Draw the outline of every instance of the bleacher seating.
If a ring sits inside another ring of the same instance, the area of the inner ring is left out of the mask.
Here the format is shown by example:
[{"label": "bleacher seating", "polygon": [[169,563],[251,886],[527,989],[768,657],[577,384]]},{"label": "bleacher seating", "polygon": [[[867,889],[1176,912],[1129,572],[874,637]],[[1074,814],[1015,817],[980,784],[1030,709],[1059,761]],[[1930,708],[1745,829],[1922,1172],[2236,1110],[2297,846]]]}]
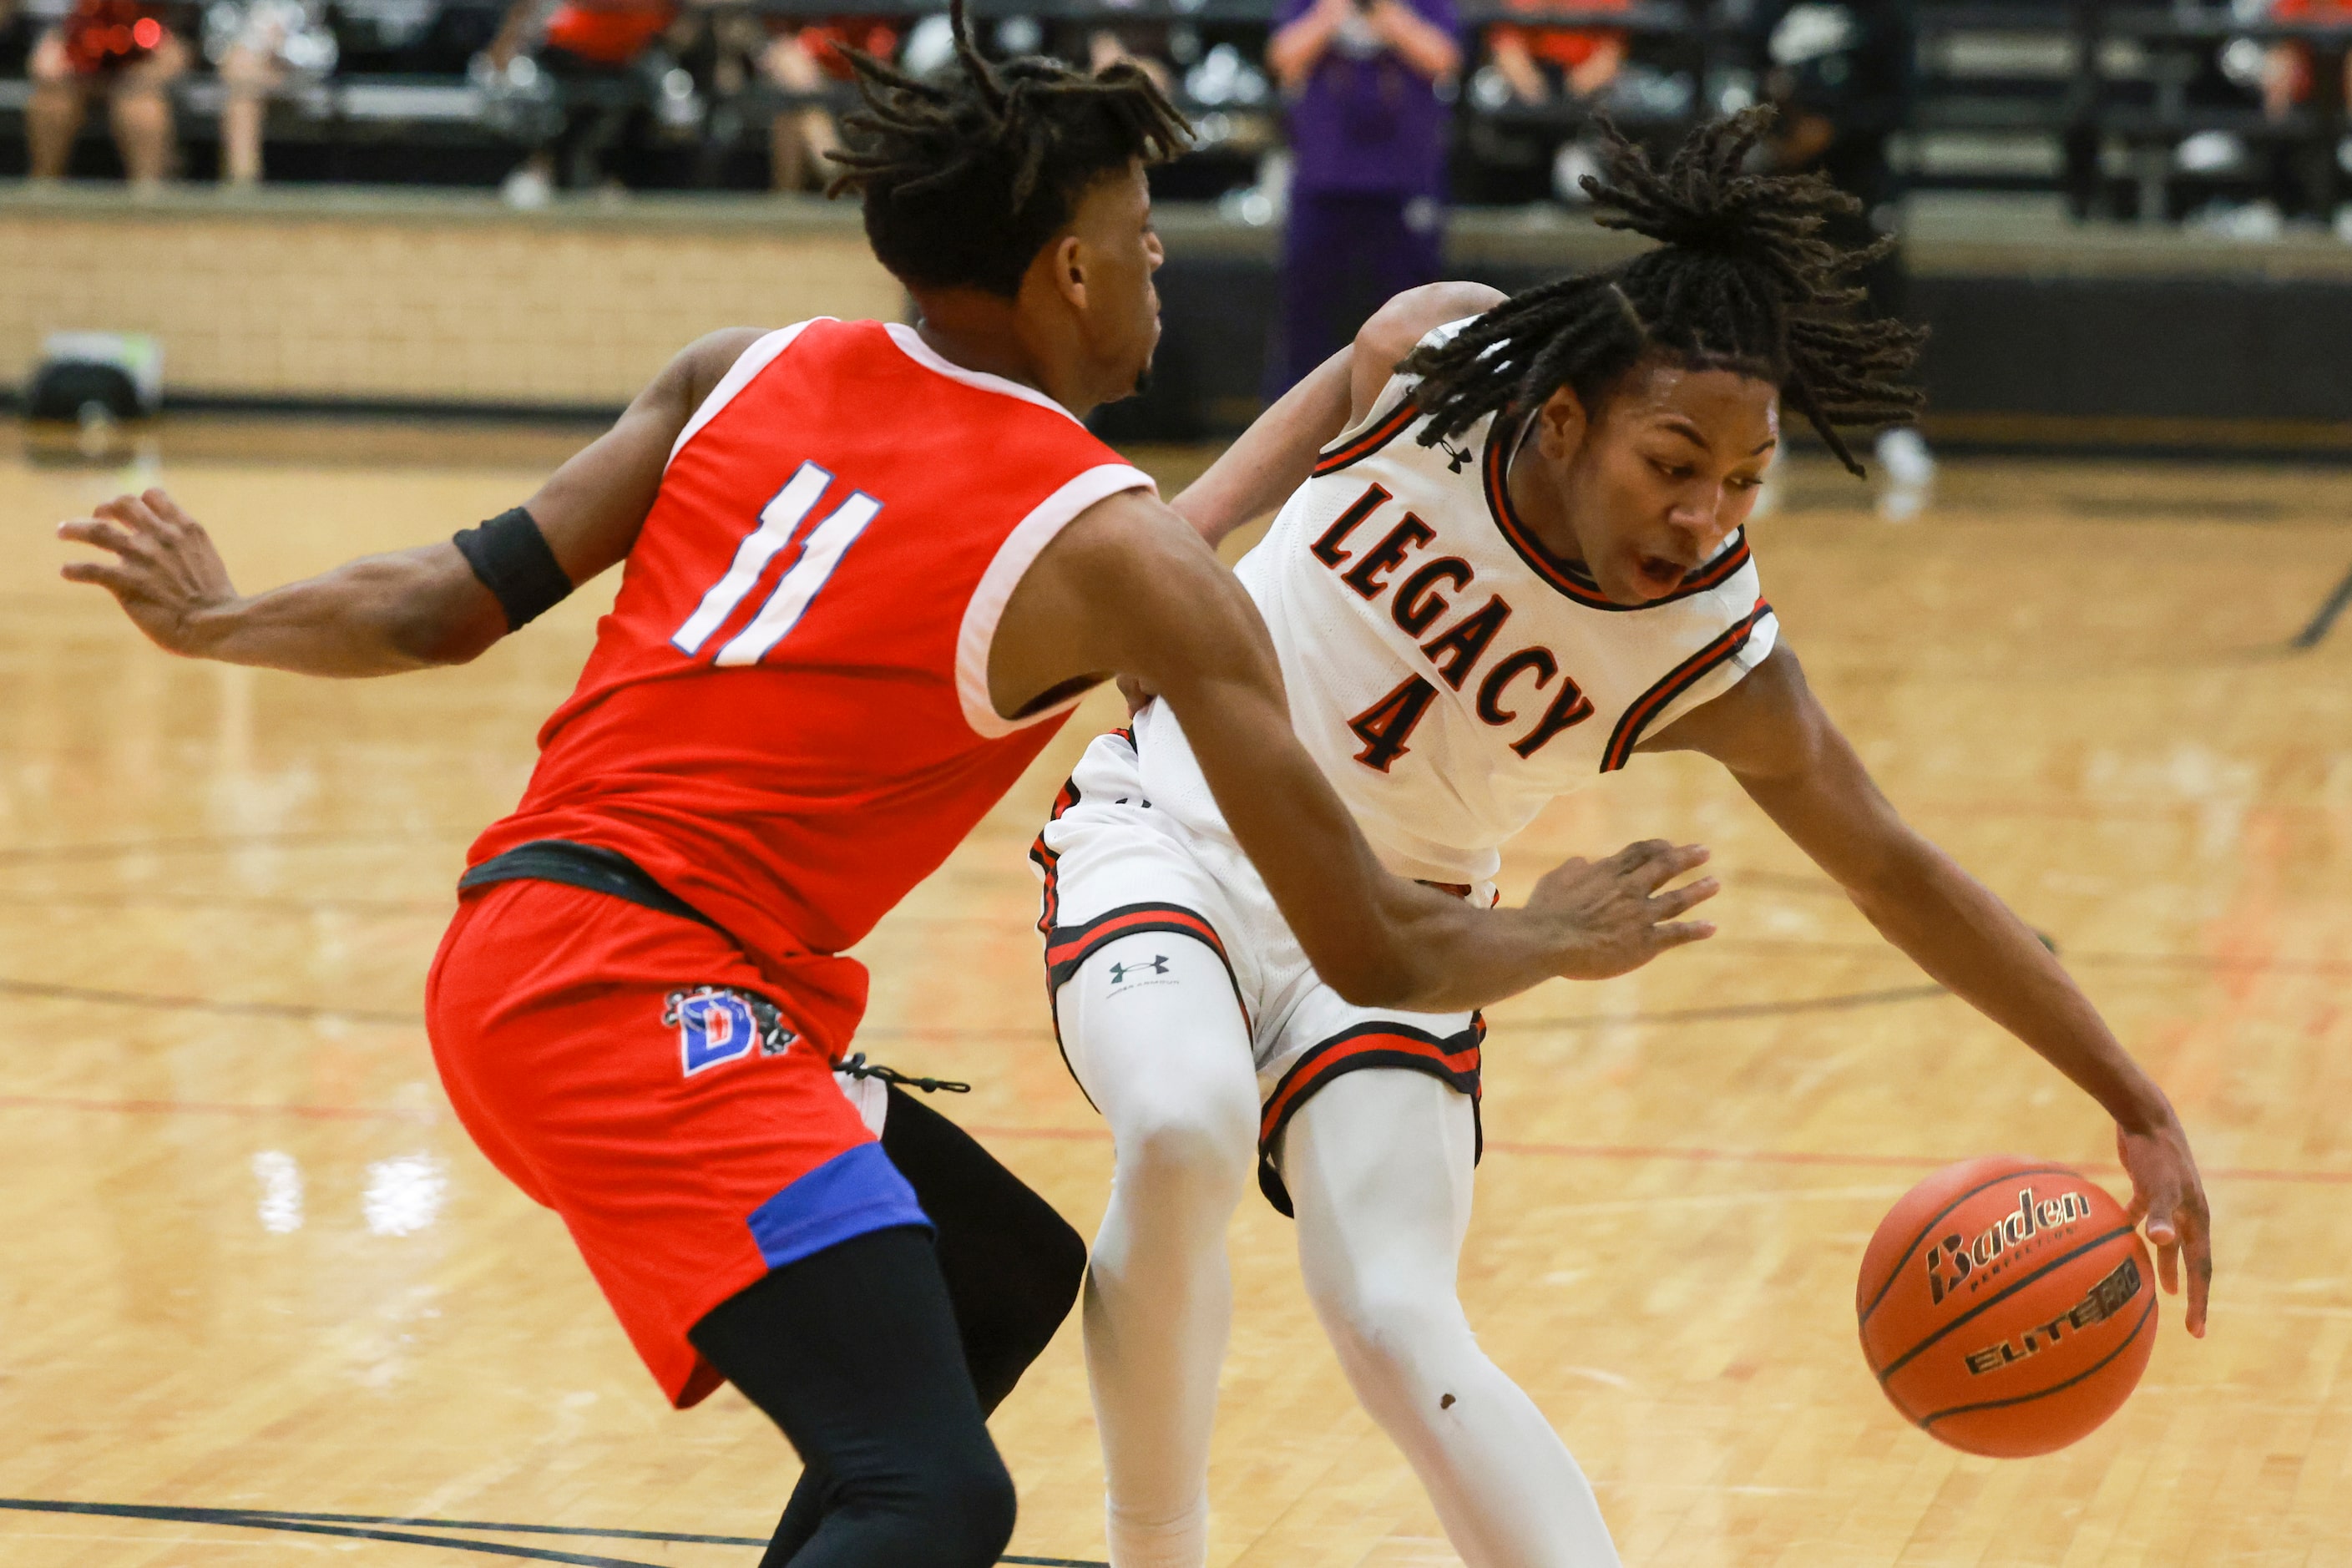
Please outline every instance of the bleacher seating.
[{"label": "bleacher seating", "polygon": [[[1922,188],[2060,192],[2079,216],[2169,220],[2276,186],[2281,168],[2292,168],[2304,210],[2324,219],[2335,214],[2347,183],[2343,62],[2352,26],[2274,23],[2259,0],[2229,5],[2170,0],[2032,0],[2019,5],[1912,0],[1916,64],[1895,160],[1906,180]],[[268,126],[272,179],[393,181],[490,185],[516,155],[465,69],[497,26],[502,0],[342,0],[329,12],[343,52],[338,75],[289,87],[273,104]],[[1181,100],[1205,130],[1202,152],[1171,176],[1172,194],[1203,198],[1251,184],[1260,153],[1278,136],[1278,106],[1257,69],[1269,24],[1270,0],[974,0],[989,31],[1024,47],[1080,47],[1091,24],[1166,28]],[[1685,120],[1746,102],[1767,63],[1749,0],[1643,0],[1628,11],[1594,12],[1568,3],[1539,13],[1509,11],[1511,21],[1609,29],[1629,37],[1643,89],[1611,100],[1620,123],[1667,135]],[[729,95],[715,91],[705,62],[688,55],[696,96],[688,129],[662,146],[636,149],[623,172],[634,184],[759,188],[769,120],[805,100],[756,80]],[[1544,184],[1512,178],[1504,164],[1545,161],[1586,111],[1564,101],[1531,106],[1472,90],[1460,100],[1456,195],[1470,203],[1540,197]],[[2317,59],[2312,100],[2276,121],[2266,117],[2245,65],[2279,39],[2302,39]],[[201,73],[178,88],[187,174],[207,175],[221,88]],[[0,80],[0,172],[22,171],[23,80]],[[767,16],[837,16],[840,0],[753,0],[746,8]],[[916,17],[937,11],[936,0],[865,0],[860,14]],[[1504,16],[1497,0],[1464,0],[1466,34]],[[111,156],[95,116],[81,169],[100,173]],[[848,92],[836,85],[815,96],[845,105]]]}]

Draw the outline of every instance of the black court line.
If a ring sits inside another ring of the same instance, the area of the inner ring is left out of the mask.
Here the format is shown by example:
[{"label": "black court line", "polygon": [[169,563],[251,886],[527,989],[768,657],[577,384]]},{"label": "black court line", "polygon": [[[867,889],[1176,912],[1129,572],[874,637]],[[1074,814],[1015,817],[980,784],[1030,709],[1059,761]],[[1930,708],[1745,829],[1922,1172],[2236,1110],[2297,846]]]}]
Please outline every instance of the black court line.
[{"label": "black court line", "polygon": [[[305,1021],[331,1018],[372,1025],[424,1027],[423,1014],[299,1004],[237,1001],[110,990],[0,978],[0,994],[152,1009]],[[1948,994],[1933,984],[1784,1001],[1727,1005],[1630,1015],[1622,1017],[1595,1016],[1500,1020],[1517,1026],[1563,1028],[1597,1027],[1615,1024],[1664,1024],[1732,1020],[1856,1009],[1927,999]],[[858,1031],[859,1040],[1045,1040],[1051,1037],[1034,1027],[970,1028],[950,1026],[876,1026]]]},{"label": "black court line", "polygon": [[664,1568],[637,1560],[619,1559],[464,1538],[419,1534],[415,1531],[347,1526],[317,1521],[299,1516],[227,1510],[0,1499],[0,1509],[48,1513],[100,1516],[379,1541],[575,1565],[579,1568]]},{"label": "black court line", "polygon": [[280,1510],[248,1510],[257,1517],[332,1523],[347,1523],[376,1526],[476,1531],[498,1533],[640,1541],[670,1543],[766,1546],[767,1539],[718,1534],[523,1524],[499,1521],[446,1520],[420,1517],[357,1515]]},{"label": "black court line", "polygon": [[1943,997],[1949,994],[1940,984],[1924,984],[1779,1002],[1738,1004],[1633,1014],[1622,1017],[1598,1016],[1525,1019],[1505,1016],[1491,1020],[1495,1026],[1518,1028],[1587,1028],[1618,1025],[1649,1025],[1748,1019],[1857,1009]]},{"label": "black court line", "polygon": [[[667,1568],[661,1564],[449,1536],[414,1534],[419,1529],[672,1543],[765,1547],[768,1539],[726,1535],[303,1511],[100,1503],[57,1500],[0,1499],[0,1510],[122,1518],[378,1540],[597,1568]],[[1028,1568],[1108,1568],[1098,1561],[1007,1554],[999,1563]]]},{"label": "black court line", "polygon": [[[1523,1018],[1505,1016],[1489,1020],[1495,1027],[1576,1029],[1621,1025],[1645,1025],[1734,1020],[1858,1009],[1930,999],[1949,994],[1940,984],[1924,984],[1783,1001],[1738,1004],[1631,1014],[1622,1017],[1601,1016]],[[1050,1035],[1033,1027],[964,1028],[953,1026],[880,1026],[857,1031],[859,1041],[898,1040],[912,1041],[1050,1040]]]},{"label": "black court line", "polygon": [[2299,651],[2312,649],[2326,637],[2337,620],[2347,607],[2352,607],[2352,569],[2348,571],[2308,623],[2291,642],[2290,646]]}]

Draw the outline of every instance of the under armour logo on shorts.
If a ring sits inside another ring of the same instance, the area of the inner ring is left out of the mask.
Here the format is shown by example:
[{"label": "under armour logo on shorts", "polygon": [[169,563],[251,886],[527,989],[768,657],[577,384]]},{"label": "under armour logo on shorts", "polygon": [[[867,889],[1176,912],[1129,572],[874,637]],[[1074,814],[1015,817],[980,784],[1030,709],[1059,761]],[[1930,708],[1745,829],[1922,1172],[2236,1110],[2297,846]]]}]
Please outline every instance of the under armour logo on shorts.
[{"label": "under armour logo on shorts", "polygon": [[667,993],[662,1016],[663,1025],[679,1030],[682,1068],[686,1076],[745,1057],[756,1047],[762,1056],[782,1055],[798,1038],[797,1035],[784,1026],[780,1011],[767,999],[732,988],[706,985]]},{"label": "under armour logo on shorts", "polygon": [[1129,964],[1116,963],[1111,966],[1111,978],[1113,985],[1123,984],[1129,974],[1142,973],[1164,975],[1169,973],[1169,960],[1163,955],[1156,955],[1149,963]]}]

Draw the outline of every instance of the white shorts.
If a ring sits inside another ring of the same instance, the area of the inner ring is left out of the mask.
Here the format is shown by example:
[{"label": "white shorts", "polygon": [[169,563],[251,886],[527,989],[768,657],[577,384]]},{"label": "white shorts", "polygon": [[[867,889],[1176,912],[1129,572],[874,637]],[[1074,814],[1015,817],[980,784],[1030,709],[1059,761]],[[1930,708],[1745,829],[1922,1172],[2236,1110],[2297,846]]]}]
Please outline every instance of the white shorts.
[{"label": "white shorts", "polygon": [[[1308,1097],[1341,1073],[1366,1068],[1401,1068],[1434,1076],[1477,1101],[1484,1021],[1476,1012],[1430,1014],[1354,1006],[1320,980],[1246,856],[1230,837],[1189,829],[1145,799],[1134,738],[1121,730],[1098,737],[1086,751],[1030,854],[1044,883],[1040,931],[1045,935],[1049,1003],[1091,955],[1111,942],[1147,931],[1187,937],[1207,945],[1223,961],[1247,1025],[1262,1108],[1259,1139],[1261,1187],[1280,1213],[1292,1211],[1270,1155],[1284,1127]],[[1491,883],[1458,891],[1485,904],[1495,900]]]}]

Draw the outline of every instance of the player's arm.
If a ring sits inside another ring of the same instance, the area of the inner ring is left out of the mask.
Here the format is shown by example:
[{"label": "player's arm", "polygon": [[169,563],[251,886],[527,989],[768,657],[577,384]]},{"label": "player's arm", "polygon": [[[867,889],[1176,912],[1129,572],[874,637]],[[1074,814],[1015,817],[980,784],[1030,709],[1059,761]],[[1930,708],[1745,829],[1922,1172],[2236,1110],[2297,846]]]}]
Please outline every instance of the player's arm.
[{"label": "player's arm", "polygon": [[1123,672],[1149,679],[1179,716],[1223,814],[1322,977],[1351,1003],[1442,1012],[1485,1005],[1557,975],[1598,979],[1633,969],[1665,950],[1711,934],[1712,926],[1676,919],[1716,890],[1710,879],[1664,891],[1666,882],[1704,861],[1705,851],[1648,842],[1596,865],[1574,860],[1546,877],[1525,909],[1486,911],[1388,873],[1292,731],[1277,660],[1265,626],[1240,584],[1169,508],[1133,491],[1100,502],[1063,531],[1022,579],[1004,612],[990,657],[991,694],[1001,714],[1018,715],[1080,679]]},{"label": "player's arm", "polygon": [[2167,1097],[2115,1037],[2095,1009],[2037,936],[2000,900],[1905,822],[1870,778],[1860,759],[1811,691],[1794,655],[1783,645],[1731,690],[1674,723],[1641,749],[1700,751],[1724,763],[1764,812],[1840,886],[1877,929],[1939,983],[2023,1041],[2105,1109],[2117,1123],[2120,1155],[2135,1188],[2136,1215],[2146,1215],[2167,1289],[2178,1289],[2178,1254],[2185,1247],[2189,1262],[2189,1328],[2202,1335],[2211,1267],[2207,1202],[2184,1130]]},{"label": "player's arm", "polygon": [[1450,321],[1484,312],[1507,297],[1486,284],[1441,281],[1397,294],[1363,325],[1350,347],[1332,356],[1261,415],[1204,473],[1170,503],[1213,546],[1243,524],[1278,510],[1309,477],[1320,450],[1369,414],[1399,363],[1431,330]]},{"label": "player's arm", "polygon": [[[653,500],[672,447],[694,411],[759,332],[743,328],[712,334],[687,349],[637,396],[612,428],[564,464],[518,512],[486,524],[469,541],[475,560],[451,541],[354,560],[320,575],[251,595],[239,595],[207,531],[162,489],[121,497],[58,528],[60,536],[106,552],[62,567],[66,579],[106,587],[149,638],[173,654],[323,676],[373,676],[468,661],[564,594],[626,557]],[[487,585],[474,561],[484,561],[499,590]]]}]

